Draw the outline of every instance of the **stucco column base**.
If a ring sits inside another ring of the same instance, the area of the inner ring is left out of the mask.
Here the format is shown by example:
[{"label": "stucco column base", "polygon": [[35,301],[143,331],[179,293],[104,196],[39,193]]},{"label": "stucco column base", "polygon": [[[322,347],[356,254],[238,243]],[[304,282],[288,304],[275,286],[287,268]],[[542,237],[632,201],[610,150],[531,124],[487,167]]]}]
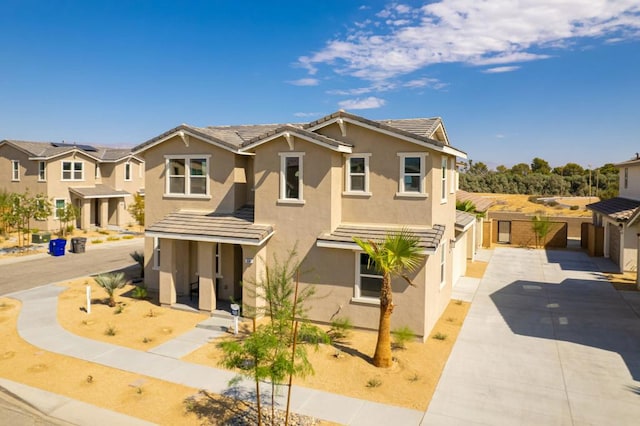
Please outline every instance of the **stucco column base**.
[{"label": "stucco column base", "polygon": [[159,301],[162,306],[170,306],[175,304],[177,299],[176,290],[176,271],[175,246],[173,240],[159,239],[161,258],[159,277]]},{"label": "stucco column base", "polygon": [[199,277],[199,290],[198,309],[203,312],[213,312],[216,308],[215,281],[214,260],[215,262],[215,243],[202,242],[198,242],[198,256],[197,260]]}]

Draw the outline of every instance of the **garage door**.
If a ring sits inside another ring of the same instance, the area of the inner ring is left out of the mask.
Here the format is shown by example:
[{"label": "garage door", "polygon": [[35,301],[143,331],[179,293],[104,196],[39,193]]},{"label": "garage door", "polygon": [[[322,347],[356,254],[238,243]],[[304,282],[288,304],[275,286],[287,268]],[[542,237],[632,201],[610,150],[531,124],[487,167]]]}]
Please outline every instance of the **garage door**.
[{"label": "garage door", "polygon": [[609,256],[612,261],[617,265],[619,264],[620,254],[620,232],[618,227],[612,224],[608,224],[608,230],[609,238],[608,236],[609,252]]}]

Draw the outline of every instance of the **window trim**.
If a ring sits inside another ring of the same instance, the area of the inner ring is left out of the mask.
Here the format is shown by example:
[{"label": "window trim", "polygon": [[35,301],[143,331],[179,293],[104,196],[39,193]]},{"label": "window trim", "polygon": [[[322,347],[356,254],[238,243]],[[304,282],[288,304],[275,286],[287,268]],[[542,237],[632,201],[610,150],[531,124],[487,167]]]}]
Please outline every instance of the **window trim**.
[{"label": "window trim", "polygon": [[[210,176],[211,154],[190,154],[188,155],[165,155],[165,187],[163,197],[172,198],[198,198],[211,199]],[[177,159],[181,159],[185,161],[185,173],[184,177],[185,181],[185,193],[173,193],[169,192],[170,188],[170,162]],[[205,194],[191,194],[191,169],[190,162],[194,159],[202,159],[206,160],[206,169],[203,177],[205,180]]]},{"label": "window trim", "polygon": [[133,171],[132,169],[132,165],[130,162],[126,162],[124,165],[124,181],[132,181],[132,175]]},{"label": "window trim", "polygon": [[222,271],[222,250],[221,243],[216,243],[216,247],[214,255],[215,259],[215,277],[218,278],[223,278]]},{"label": "window trim", "polygon": [[96,180],[97,179],[101,179],[101,171],[100,164],[98,163],[96,163],[94,176]]},{"label": "window trim", "polygon": [[46,162],[44,161],[38,161],[38,181],[41,182],[46,182],[47,178],[46,167]]},{"label": "window trim", "polygon": [[58,212],[57,202],[61,200],[64,204],[62,208],[65,208],[67,204],[67,199],[63,198],[54,198],[53,201],[53,219],[57,220],[59,219]]},{"label": "window trim", "polygon": [[382,275],[361,274],[360,267],[360,261],[361,255],[366,255],[366,253],[360,250],[354,252],[355,254],[355,274],[354,291],[353,296],[351,300],[354,302],[364,303],[366,304],[377,305],[379,306],[380,302],[380,298],[375,298],[371,297],[361,296],[361,278],[363,277],[378,278],[383,279]]},{"label": "window trim", "polygon": [[[69,161],[61,161],[61,181],[85,181],[85,172],[84,161],[78,161],[73,160]],[[66,179],[64,177],[65,172],[64,167],[65,163],[72,165],[69,171],[70,175],[70,178]],[[82,165],[80,170],[81,174],[80,180],[75,178],[75,174],[76,170],[74,165],[78,164]]]},{"label": "window trim", "polygon": [[[279,192],[279,197],[277,201],[280,204],[305,204],[303,191],[304,185],[304,165],[303,158],[306,154],[303,152],[283,152],[278,154],[280,158],[280,174],[279,179],[280,183]],[[298,179],[298,198],[286,198],[286,158],[298,158],[299,162]]]},{"label": "window trim", "polygon": [[442,155],[441,162],[441,204],[447,203],[448,197],[448,170],[448,166],[449,162],[446,156]]},{"label": "window trim", "polygon": [[18,160],[11,160],[12,168],[11,181],[16,182],[20,181],[20,161]]},{"label": "window trim", "polygon": [[[345,188],[342,195],[359,196],[371,196],[370,187],[370,171],[369,160],[372,154],[370,153],[354,153],[354,154],[345,154]],[[353,175],[351,172],[351,158],[364,158],[364,173],[359,175],[364,175],[364,190],[355,190],[351,188],[351,178]]]},{"label": "window trim", "polygon": [[[430,153],[424,152],[400,152],[396,154],[399,158],[399,177],[397,197],[410,197],[425,198],[429,196],[429,194],[426,190],[426,159]],[[404,182],[406,176],[405,173],[405,159],[409,157],[420,157],[420,171],[419,175],[420,179],[420,188],[419,192],[406,192]]]}]

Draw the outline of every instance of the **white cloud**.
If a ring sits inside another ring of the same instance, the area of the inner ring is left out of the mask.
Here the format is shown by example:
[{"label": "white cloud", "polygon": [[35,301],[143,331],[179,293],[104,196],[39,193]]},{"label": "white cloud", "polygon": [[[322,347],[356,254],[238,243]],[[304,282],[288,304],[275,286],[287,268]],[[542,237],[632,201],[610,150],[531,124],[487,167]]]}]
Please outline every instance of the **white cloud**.
[{"label": "white cloud", "polygon": [[319,84],[319,80],[314,78],[301,78],[301,79],[290,81],[288,81],[288,83],[293,85],[300,86],[316,86]]},{"label": "white cloud", "polygon": [[386,101],[383,99],[371,96],[363,99],[355,99],[345,100],[338,103],[339,107],[345,109],[357,110],[364,109],[370,109],[379,108],[385,105]]},{"label": "white cloud", "polygon": [[440,81],[440,80],[433,78],[422,78],[418,79],[414,79],[404,83],[402,87],[413,88],[422,88],[429,87],[437,90],[443,88],[447,86],[447,84]]},{"label": "white cloud", "polygon": [[506,65],[544,59],[556,54],[558,49],[567,49],[582,41],[605,43],[609,40],[626,40],[640,37],[640,3],[636,0],[521,0],[517,2],[510,0],[479,1],[475,0],[443,0],[416,8],[394,2],[371,17],[371,23],[365,27],[353,27],[345,36],[328,41],[324,48],[299,59],[299,64],[308,69],[313,76],[320,66],[331,66],[335,72],[371,81],[382,81],[410,73],[434,64],[455,62],[473,65]]},{"label": "white cloud", "polygon": [[296,117],[302,118],[315,117],[320,115],[320,113],[314,112],[297,112],[293,114]]},{"label": "white cloud", "polygon": [[481,72],[485,73],[502,73],[514,71],[519,69],[521,67],[519,66],[504,66],[500,67],[497,67],[486,69]]}]

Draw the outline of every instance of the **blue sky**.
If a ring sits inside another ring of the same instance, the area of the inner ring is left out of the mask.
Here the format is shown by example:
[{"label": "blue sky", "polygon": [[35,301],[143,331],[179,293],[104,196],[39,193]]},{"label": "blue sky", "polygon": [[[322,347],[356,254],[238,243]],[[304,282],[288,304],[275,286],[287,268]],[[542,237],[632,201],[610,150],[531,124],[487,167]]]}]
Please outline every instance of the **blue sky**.
[{"label": "blue sky", "polygon": [[374,119],[442,116],[452,144],[475,161],[509,166],[541,156],[555,166],[571,162],[594,166],[627,160],[640,150],[640,0],[490,0],[456,0],[399,2],[334,0],[312,1],[56,1],[0,0],[0,139],[78,142],[131,147],[184,122],[196,126],[236,124],[307,122],[340,109]]}]

